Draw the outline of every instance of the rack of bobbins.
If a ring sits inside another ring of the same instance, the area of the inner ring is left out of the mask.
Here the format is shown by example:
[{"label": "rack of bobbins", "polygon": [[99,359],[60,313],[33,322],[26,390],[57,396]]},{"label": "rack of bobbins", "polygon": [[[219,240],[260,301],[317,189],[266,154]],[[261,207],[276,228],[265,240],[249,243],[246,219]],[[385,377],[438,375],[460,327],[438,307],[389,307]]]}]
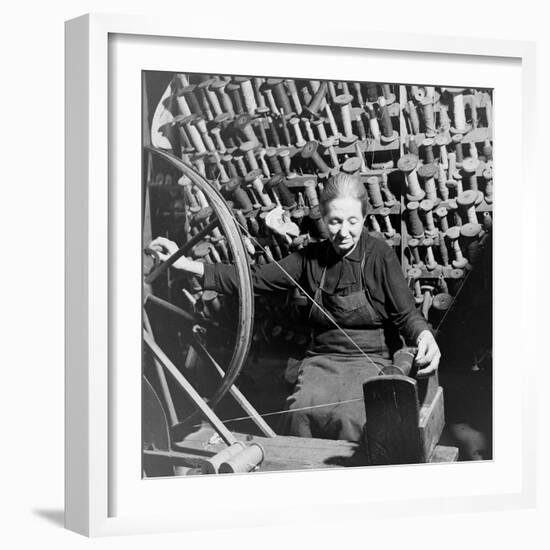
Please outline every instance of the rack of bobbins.
[{"label": "rack of bobbins", "polygon": [[[327,238],[319,210],[319,196],[327,179],[339,171],[358,175],[368,191],[367,227],[396,250],[417,303],[425,317],[435,324],[442,318],[489,237],[492,219],[492,116],[490,92],[466,89],[364,82],[345,82],[175,73],[153,117],[152,146],[169,151],[191,165],[221,192],[241,229],[251,264],[263,264],[280,259],[311,241]],[[187,179],[148,155],[147,172],[152,232],[169,236],[180,243],[196,239],[191,255],[200,262],[232,262],[222,234],[207,231],[213,211],[202,193]],[[266,298],[256,300],[254,343],[303,349],[307,344],[309,330],[301,324],[308,300],[297,291],[287,297],[286,308]],[[202,292],[197,281],[187,276],[182,293],[189,306],[214,319],[224,315],[223,301],[228,299],[211,291]],[[300,230],[298,237],[286,239],[270,231],[265,222],[268,212],[280,204]],[[168,290],[175,282],[168,277]]]},{"label": "rack of bobbins", "polygon": [[462,88],[400,85],[399,89],[401,114],[401,156],[396,166],[404,178],[405,191],[402,195],[402,263],[405,274],[413,289],[415,300],[424,315],[437,328],[459,292],[467,276],[480,260],[491,240],[493,192],[492,98],[491,91]]}]

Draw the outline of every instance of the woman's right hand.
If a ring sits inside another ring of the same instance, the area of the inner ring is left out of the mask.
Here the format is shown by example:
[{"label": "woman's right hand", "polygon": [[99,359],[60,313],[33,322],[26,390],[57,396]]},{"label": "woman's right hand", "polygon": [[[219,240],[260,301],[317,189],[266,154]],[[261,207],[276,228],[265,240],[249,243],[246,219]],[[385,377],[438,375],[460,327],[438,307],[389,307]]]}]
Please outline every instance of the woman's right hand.
[{"label": "woman's right hand", "polygon": [[[149,247],[157,253],[160,260],[164,262],[170,258],[175,253],[179,250],[179,249],[176,243],[164,237],[158,237],[150,242]],[[172,267],[179,269],[186,270],[189,259],[184,256],[175,261]]]},{"label": "woman's right hand", "polygon": [[[156,237],[148,246],[157,253],[160,260],[165,261],[169,259],[174,253],[178,252],[179,249],[176,243],[164,237]],[[204,264],[181,255],[172,265],[173,268],[182,270],[200,277],[204,277]]]}]

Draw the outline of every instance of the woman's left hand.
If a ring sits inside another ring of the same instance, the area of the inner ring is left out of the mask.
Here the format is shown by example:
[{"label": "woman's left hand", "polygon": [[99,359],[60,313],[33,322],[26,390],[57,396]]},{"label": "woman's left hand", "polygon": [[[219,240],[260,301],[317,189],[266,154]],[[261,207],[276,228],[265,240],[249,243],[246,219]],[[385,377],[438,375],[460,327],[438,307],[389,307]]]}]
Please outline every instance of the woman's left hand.
[{"label": "woman's left hand", "polygon": [[420,333],[417,339],[418,352],[415,358],[415,363],[419,369],[417,372],[417,378],[423,378],[434,374],[438,368],[441,356],[440,350],[434,337],[431,331],[425,330]]}]

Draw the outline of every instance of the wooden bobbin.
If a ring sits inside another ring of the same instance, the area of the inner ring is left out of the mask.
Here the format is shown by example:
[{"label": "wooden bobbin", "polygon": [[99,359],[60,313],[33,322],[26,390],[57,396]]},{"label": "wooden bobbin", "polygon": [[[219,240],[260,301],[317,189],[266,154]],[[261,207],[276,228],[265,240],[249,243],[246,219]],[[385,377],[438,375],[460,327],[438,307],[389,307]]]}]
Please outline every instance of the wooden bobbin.
[{"label": "wooden bobbin", "polygon": [[296,86],[295,81],[291,79],[286,79],[285,82],[286,89],[290,96],[294,106],[294,110],[299,116],[303,110],[298,93]]},{"label": "wooden bobbin", "polygon": [[184,96],[192,114],[203,116],[204,114],[202,110],[198,99],[195,94],[196,86],[192,84],[183,88],[182,88],[181,92]]},{"label": "wooden bobbin", "polygon": [[308,141],[311,141],[315,139],[311,125],[311,121],[307,118],[302,116],[301,121],[304,125],[308,139]]},{"label": "wooden bobbin", "polygon": [[231,179],[238,179],[239,177],[235,166],[233,160],[233,156],[228,154],[223,156],[221,160],[225,167],[227,171],[228,175]]},{"label": "wooden bobbin", "polygon": [[459,194],[457,198],[457,204],[464,209],[468,222],[474,224],[478,224],[477,214],[475,208],[476,201],[478,200],[478,192],[473,190],[467,190]]},{"label": "wooden bobbin", "polygon": [[424,188],[427,198],[433,201],[435,207],[439,204],[440,200],[437,196],[437,193],[435,181],[435,176],[438,172],[437,167],[433,164],[422,164],[418,169],[418,175],[424,182]]},{"label": "wooden bobbin", "polygon": [[215,115],[212,112],[210,105],[205,87],[209,85],[212,81],[212,79],[208,79],[198,84],[196,89],[196,93],[202,108],[203,112],[203,117],[208,121],[212,121]]},{"label": "wooden bobbin", "polygon": [[489,161],[493,159],[493,152],[492,145],[490,139],[487,138],[484,142],[483,149],[482,151],[486,161]]},{"label": "wooden bobbin", "polygon": [[468,261],[464,257],[461,250],[458,240],[460,236],[460,228],[457,226],[453,226],[448,229],[445,235],[451,243],[455,258],[452,262],[453,267],[460,269],[464,268],[468,265]]},{"label": "wooden bobbin", "polygon": [[243,442],[238,441],[215,455],[208,459],[205,459],[201,466],[202,474],[217,474],[222,463],[223,463],[242,452],[246,447]]},{"label": "wooden bobbin", "polygon": [[260,168],[261,168],[264,175],[267,178],[271,177],[271,173],[265,159],[267,149],[261,148],[258,151],[258,159],[260,164]]},{"label": "wooden bobbin", "polygon": [[424,237],[424,228],[418,211],[419,207],[419,203],[416,201],[411,201],[407,204],[407,208],[410,234],[414,237],[419,239]]},{"label": "wooden bobbin", "polygon": [[449,137],[445,134],[438,134],[434,140],[435,145],[439,148],[439,161],[441,166],[447,168],[449,164],[448,161],[448,157],[447,146],[449,142]]},{"label": "wooden bobbin", "polygon": [[419,251],[418,248],[420,244],[420,240],[416,238],[410,237],[409,238],[407,242],[409,248],[412,254],[413,264],[419,265],[423,265],[423,263],[420,257]]},{"label": "wooden bobbin", "polygon": [[438,239],[439,253],[443,267],[449,267],[449,258],[445,236],[445,232],[439,232]]},{"label": "wooden bobbin", "polygon": [[233,155],[233,159],[237,166],[238,172],[240,172],[240,177],[245,177],[248,172],[248,170],[244,161],[244,155],[241,150],[237,150]]},{"label": "wooden bobbin", "polygon": [[259,145],[259,141],[257,137],[251,124],[252,120],[251,116],[245,113],[243,113],[237,116],[233,124],[235,129],[241,132],[246,136],[247,140],[252,142]]},{"label": "wooden bobbin", "polygon": [[297,117],[292,117],[289,121],[293,128],[294,133],[296,137],[296,146],[299,148],[304,146],[306,142],[303,137],[300,127],[300,119]]},{"label": "wooden bobbin", "polygon": [[434,157],[433,148],[434,140],[431,138],[426,138],[422,143],[423,148],[424,152],[424,158],[425,164],[430,164],[434,163]]},{"label": "wooden bobbin", "polygon": [[336,152],[334,148],[334,144],[335,140],[332,137],[321,144],[324,148],[327,153],[328,151],[332,163],[333,169],[337,170],[339,167],[339,163],[338,158]]},{"label": "wooden bobbin", "polygon": [[374,208],[378,208],[384,206],[384,203],[381,192],[380,183],[378,176],[371,176],[366,180],[367,186],[367,190],[371,203]]},{"label": "wooden bobbin", "polygon": [[210,250],[212,245],[208,242],[202,241],[194,246],[192,250],[191,249],[191,254],[194,260],[198,261],[202,261],[206,263],[213,263],[210,254]]},{"label": "wooden bobbin", "polygon": [[419,150],[417,142],[415,136],[411,135],[412,136],[408,136],[408,140],[406,144],[407,152],[414,155],[419,156]]},{"label": "wooden bobbin", "polygon": [[478,186],[476,173],[479,166],[480,162],[477,158],[469,157],[464,159],[462,164],[463,180],[467,185],[470,190],[478,191]]},{"label": "wooden bobbin", "polygon": [[303,147],[301,151],[301,155],[303,159],[311,159],[315,164],[322,174],[327,174],[330,172],[330,168],[326,164],[318,152],[318,143],[315,141],[310,141]]},{"label": "wooden bobbin", "polygon": [[261,118],[254,119],[252,123],[253,127],[255,130],[256,135],[260,134],[260,138],[261,142],[266,149],[270,144],[267,136],[266,129],[266,125],[264,119],[260,117]]},{"label": "wooden bobbin", "polygon": [[268,148],[266,151],[266,156],[270,164],[272,169],[275,174],[283,174],[283,170],[280,164],[277,154],[278,154],[277,149],[273,148]]},{"label": "wooden bobbin", "polygon": [[439,125],[440,131],[449,132],[451,125],[451,121],[448,114],[448,106],[440,102],[439,121]]},{"label": "wooden bobbin", "polygon": [[382,87],[383,95],[387,105],[389,105],[395,102],[396,98],[395,94],[391,91],[391,87],[390,84],[383,84]]},{"label": "wooden bobbin", "polygon": [[225,89],[231,99],[233,110],[236,115],[244,114],[245,110],[241,97],[241,89],[240,85],[234,82],[231,82],[226,85]]},{"label": "wooden bobbin", "polygon": [[288,147],[291,147],[292,145],[290,134],[288,127],[288,118],[293,116],[294,115],[289,115],[288,117],[283,113],[282,112],[278,119],[278,121],[279,125],[283,132],[285,142]]},{"label": "wooden bobbin", "polygon": [[251,170],[258,170],[259,168],[256,158],[254,154],[255,150],[258,148],[258,144],[254,142],[250,141],[246,141],[241,144],[239,150],[246,156],[248,164]]},{"label": "wooden bobbin", "polygon": [[182,119],[181,122],[185,127],[187,134],[197,153],[205,153],[207,149],[203,142],[201,135],[198,129],[194,124],[194,122],[198,117],[197,115],[193,114]]},{"label": "wooden bobbin", "polygon": [[227,148],[221,136],[221,128],[218,126],[211,129],[211,133],[214,137],[216,143],[216,147],[217,151],[223,154],[227,152]]},{"label": "wooden bobbin", "polygon": [[447,293],[441,293],[437,294],[434,298],[432,303],[432,307],[439,311],[447,311],[450,307],[453,301],[453,299],[451,295]]},{"label": "wooden bobbin", "polygon": [[309,210],[308,216],[313,223],[318,237],[324,239],[328,238],[328,234],[327,229],[321,215],[320,211],[319,206],[315,206]]},{"label": "wooden bobbin", "polygon": [[219,79],[213,78],[204,82],[204,89],[212,110],[214,117],[218,116],[223,113],[223,110],[216,92],[211,86]]},{"label": "wooden bobbin", "polygon": [[285,88],[283,79],[277,78],[271,78],[267,80],[267,85],[272,89],[274,97],[278,107],[281,109],[284,114],[288,116],[292,113],[292,108]]},{"label": "wooden bobbin", "polygon": [[384,196],[384,205],[389,208],[393,207],[397,202],[395,195],[391,191],[388,184],[388,173],[384,167],[381,175],[380,184],[381,190]]},{"label": "wooden bobbin", "polygon": [[411,129],[412,134],[415,135],[420,132],[420,124],[418,114],[415,103],[410,99],[407,104],[407,111],[409,118]]},{"label": "wooden bobbin", "polygon": [[314,180],[308,180],[304,182],[304,190],[307,201],[309,207],[312,208],[319,205],[319,201],[316,190],[316,184]]},{"label": "wooden bobbin", "polygon": [[232,198],[242,212],[247,213],[253,209],[252,203],[246,191],[242,188],[238,179],[234,178],[225,184],[225,188],[230,197]]},{"label": "wooden bobbin", "polygon": [[315,127],[319,137],[319,141],[323,142],[327,140],[328,138],[324,124],[326,120],[322,117],[319,118],[315,119],[312,123]]},{"label": "wooden bobbin", "polygon": [[221,160],[219,153],[216,151],[208,155],[208,160],[211,165],[215,165],[219,175],[219,179],[219,183],[216,181],[218,178],[214,177],[215,178],[209,178],[210,181],[217,182],[213,184],[220,190],[221,186],[220,184],[223,184],[229,181],[229,177]]},{"label": "wooden bobbin", "polygon": [[361,159],[355,156],[347,159],[341,167],[342,171],[348,174],[355,174],[359,173],[362,167],[362,163]]},{"label": "wooden bobbin", "polygon": [[436,135],[435,118],[434,108],[433,101],[433,97],[425,96],[420,102],[422,106],[424,125],[426,129],[425,133],[426,137],[433,137]]},{"label": "wooden bobbin", "polygon": [[246,110],[250,115],[254,115],[258,106],[257,104],[252,81],[250,77],[237,77],[233,80],[236,84],[240,85],[242,97],[243,97]]},{"label": "wooden bobbin", "polygon": [[381,228],[376,218],[376,216],[372,214],[368,216],[372,230],[378,233],[382,232]]},{"label": "wooden bobbin", "polygon": [[420,186],[417,175],[418,157],[412,154],[406,154],[398,160],[397,166],[400,171],[404,172],[406,179],[408,192],[407,197],[409,201],[420,201],[425,197],[425,193]]},{"label": "wooden bobbin", "polygon": [[425,248],[426,252],[426,261],[425,263],[428,270],[433,271],[438,265],[436,261],[434,256],[432,247],[435,241],[431,238],[427,237],[422,240],[421,245]]},{"label": "wooden bobbin", "polygon": [[320,112],[323,108],[325,103],[325,97],[328,87],[327,81],[322,81],[312,97],[308,102],[307,97],[304,98],[307,105],[304,109],[304,113],[310,117],[314,118],[318,117]]},{"label": "wooden bobbin", "polygon": [[378,85],[375,83],[367,83],[366,87],[367,101],[371,103],[376,103],[380,94],[379,95]]},{"label": "wooden bobbin", "polygon": [[283,165],[285,174],[288,179],[296,178],[296,173],[291,170],[291,164],[290,149],[283,149],[278,152],[278,155]]},{"label": "wooden bobbin", "polygon": [[296,208],[297,204],[296,199],[294,195],[285,184],[284,176],[281,174],[275,174],[267,183],[268,187],[272,189],[278,196],[283,207],[288,210],[292,210]]},{"label": "wooden bobbin", "polygon": [[449,197],[449,190],[447,186],[447,174],[443,165],[439,164],[438,167],[439,172],[438,173],[438,191],[440,196],[443,201],[446,201]]},{"label": "wooden bobbin", "polygon": [[492,169],[487,169],[483,171],[483,176],[485,180],[485,195],[484,197],[487,204],[492,204],[493,200],[493,188]]},{"label": "wooden bobbin", "polygon": [[420,268],[416,267],[408,268],[407,274],[407,278],[414,281],[414,299],[416,304],[422,304],[424,299],[422,292],[420,284],[420,279],[422,272]]},{"label": "wooden bobbin", "polygon": [[264,187],[261,178],[262,173],[260,169],[256,169],[249,172],[245,178],[245,182],[253,187],[259,199],[263,206],[269,207],[273,207],[274,205],[270,198],[268,194],[264,192]]},{"label": "wooden bobbin", "polygon": [[326,117],[329,123],[329,125],[331,129],[332,137],[336,140],[338,140],[339,136],[339,134],[335,119],[330,108],[329,104],[328,103],[325,105],[325,109]]},{"label": "wooden bobbin", "polygon": [[453,103],[453,117],[454,127],[451,127],[450,131],[454,134],[464,134],[471,128],[466,123],[463,92],[464,92],[464,88],[447,88],[446,91],[452,95]]},{"label": "wooden bobbin", "polygon": [[458,205],[456,199],[449,199],[447,202],[447,207],[449,214],[449,226],[456,225],[460,227],[463,223],[458,211]]},{"label": "wooden bobbin", "polygon": [[366,130],[363,121],[362,116],[364,112],[362,108],[352,108],[351,113],[352,120],[355,124],[355,126],[359,135],[359,139],[362,141],[366,141],[367,137]]},{"label": "wooden bobbin", "polygon": [[349,137],[353,134],[351,120],[351,102],[353,99],[352,95],[343,94],[339,95],[335,98],[335,104],[340,107],[342,124],[343,124],[343,135]]},{"label": "wooden bobbin", "polygon": [[360,171],[362,174],[366,174],[368,172],[368,168],[365,161],[365,157],[361,148],[359,141],[357,141],[354,145],[356,156],[356,157],[360,162]]},{"label": "wooden bobbin", "polygon": [[429,311],[432,305],[433,299],[434,286],[426,284],[420,286],[423,293],[422,307],[421,310],[424,317],[427,320],[429,316]]},{"label": "wooden bobbin", "polygon": [[453,299],[451,295],[444,292],[440,292],[433,297],[430,313],[430,321],[434,327],[435,326],[439,325],[445,314],[451,306]]},{"label": "wooden bobbin", "polygon": [[393,227],[391,223],[390,216],[390,209],[386,207],[382,207],[379,213],[383,218],[386,229],[385,233],[386,237],[391,238],[396,234],[396,230]]},{"label": "wooden bobbin", "polygon": [[357,104],[362,106],[364,102],[361,89],[361,84],[357,82],[353,82],[352,84],[355,94],[356,102]]},{"label": "wooden bobbin", "polygon": [[446,207],[442,206],[441,206],[435,210],[435,213],[439,220],[439,226],[441,230],[441,231],[445,232],[447,231],[449,227],[447,217],[448,211]]},{"label": "wooden bobbin", "polygon": [[186,117],[186,115],[179,115],[174,117],[173,124],[178,130],[182,145],[186,153],[190,153],[194,152],[194,148],[190,141],[186,131],[185,124],[184,126],[183,121]]},{"label": "wooden bobbin", "polygon": [[280,147],[280,141],[279,137],[274,121],[272,117],[265,116],[264,121],[269,129],[270,134],[271,142],[272,145],[277,148]]},{"label": "wooden bobbin", "polygon": [[[214,318],[220,313],[222,306],[219,297],[218,293],[212,290],[207,290],[202,293],[201,298],[202,306],[204,314],[208,318]],[[219,256],[215,247],[211,245],[210,250],[210,254],[212,257],[214,263],[219,263],[221,260]]]},{"label": "wooden bobbin", "polygon": [[456,167],[461,167],[464,158],[463,153],[463,149],[462,145],[463,135],[461,134],[455,134],[452,139],[455,148],[456,162]]},{"label": "wooden bobbin", "polygon": [[378,102],[380,110],[380,117],[382,128],[380,139],[383,144],[388,144],[396,140],[398,136],[398,132],[393,129],[391,118],[386,102],[385,98],[383,96],[378,98]]},{"label": "wooden bobbin", "polygon": [[435,226],[433,216],[433,212],[434,204],[433,200],[429,199],[425,199],[419,203],[419,209],[423,214],[426,221],[426,228],[425,232],[428,237],[435,237],[438,232]]},{"label": "wooden bobbin", "polygon": [[369,127],[371,135],[375,140],[380,140],[381,136],[380,128],[376,116],[373,106],[367,103],[365,106],[365,111],[368,116],[369,122]]},{"label": "wooden bobbin", "polygon": [[483,227],[486,231],[490,231],[492,228],[492,217],[490,212],[486,210],[483,214]]},{"label": "wooden bobbin", "polygon": [[228,458],[220,464],[218,471],[220,474],[235,473],[245,473],[250,472],[258,467],[264,459],[265,453],[264,448],[259,443],[252,443],[239,453]]},{"label": "wooden bobbin", "polygon": [[230,96],[224,91],[228,83],[224,80],[220,79],[215,79],[215,81],[210,85],[210,89],[215,93],[222,108],[223,108],[223,112],[227,114],[232,118],[236,115],[235,114],[231,100]]},{"label": "wooden bobbin", "polygon": [[476,263],[479,253],[479,238],[483,230],[481,225],[477,223],[468,223],[461,226],[460,233],[464,240],[464,244],[467,258],[472,265]]}]

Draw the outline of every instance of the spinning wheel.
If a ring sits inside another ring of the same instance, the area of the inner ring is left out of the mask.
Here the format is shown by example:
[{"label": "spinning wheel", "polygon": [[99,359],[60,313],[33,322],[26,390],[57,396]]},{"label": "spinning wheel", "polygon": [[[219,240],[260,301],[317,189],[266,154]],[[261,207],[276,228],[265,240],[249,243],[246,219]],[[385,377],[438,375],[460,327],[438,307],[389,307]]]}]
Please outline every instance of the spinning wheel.
[{"label": "spinning wheel", "polygon": [[[223,240],[230,261],[235,266],[239,290],[236,328],[231,358],[225,368],[225,373],[219,385],[208,399],[208,407],[211,411],[232,387],[242,369],[248,353],[251,341],[253,324],[253,294],[247,253],[243,244],[240,231],[227,204],[219,192],[203,176],[174,155],[152,147],[146,147],[150,160],[152,154],[162,159],[183,175],[180,183],[201,198],[201,203],[189,210],[189,204],[185,206],[187,212],[191,212],[191,217],[200,220],[200,225],[195,229],[196,233],[192,236],[188,234],[180,249],[167,260],[154,268],[145,278],[145,283],[150,285],[172,265],[179,257],[190,255],[197,247],[210,245],[214,241]],[[216,324],[193,311],[186,311],[152,294],[145,296],[145,303],[150,301],[178,315],[184,324],[193,327],[192,334],[197,336],[206,328],[212,328]],[[184,386],[184,380],[178,379],[178,374],[169,367],[170,360],[166,357],[154,340],[146,313],[145,316],[144,342],[153,354],[159,373],[163,372],[162,366],[168,370],[180,385]],[[202,358],[212,363],[219,369],[215,361],[198,336],[192,341],[188,342],[190,351],[196,352]],[[195,412],[183,421],[184,423],[197,416]]]}]

